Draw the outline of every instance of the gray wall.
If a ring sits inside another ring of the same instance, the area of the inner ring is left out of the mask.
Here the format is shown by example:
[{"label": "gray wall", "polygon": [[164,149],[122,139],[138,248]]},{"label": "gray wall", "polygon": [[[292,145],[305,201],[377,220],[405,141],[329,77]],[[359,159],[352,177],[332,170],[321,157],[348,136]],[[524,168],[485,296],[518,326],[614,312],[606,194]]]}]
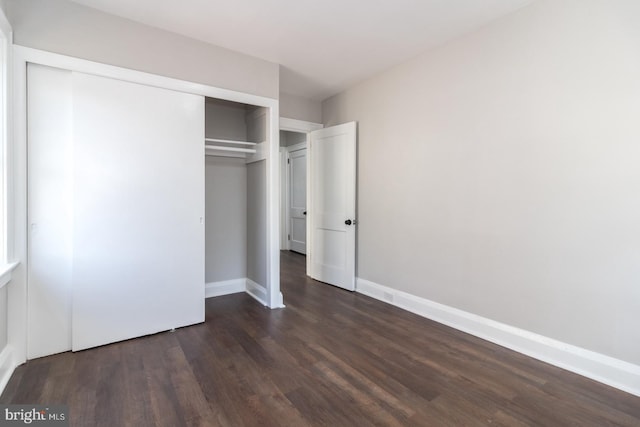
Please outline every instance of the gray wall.
[{"label": "gray wall", "polygon": [[267,258],[266,254],[267,244],[266,202],[267,204],[265,183],[266,177],[266,161],[262,160],[247,165],[247,277],[262,286],[266,287],[267,279]]},{"label": "gray wall", "polygon": [[[268,261],[267,254],[267,185],[266,160],[247,164],[247,278],[266,288],[267,280],[267,265]],[[268,110],[263,107],[247,113],[247,140],[257,142],[266,140],[268,129],[267,115]]]},{"label": "gray wall", "polygon": [[640,363],[640,285],[640,143],[640,25],[640,2],[633,0],[539,0],[515,14],[381,74],[323,102],[323,121],[327,126],[353,120],[359,121],[359,196],[358,276],[381,284],[636,364]]},{"label": "gray wall", "polygon": [[246,107],[244,104],[209,98],[205,98],[205,137],[245,141],[247,140]]},{"label": "gray wall", "polygon": [[322,117],[322,106],[321,102],[281,92],[279,97],[280,103],[280,116],[283,117],[306,121],[317,123],[321,123]]},{"label": "gray wall", "polygon": [[243,278],[247,276],[246,260],[247,254],[247,224],[246,220],[247,196],[247,172],[244,159],[238,159],[206,156],[205,170],[206,180],[205,186],[206,196],[205,213],[206,217],[205,228],[206,243],[205,278],[206,283]]},{"label": "gray wall", "polygon": [[258,107],[251,110],[247,111],[246,119],[247,137],[247,141],[256,142],[258,143],[266,141],[268,129],[268,123],[267,119],[268,109],[262,107]]},{"label": "gray wall", "polygon": [[66,0],[5,0],[8,17],[13,27],[15,43],[21,45],[123,67],[277,99],[279,94],[279,65],[239,53],[111,15]]},{"label": "gray wall", "polygon": [[286,131],[279,131],[280,139],[280,147],[286,147],[298,144],[306,141],[307,134],[305,133]]}]

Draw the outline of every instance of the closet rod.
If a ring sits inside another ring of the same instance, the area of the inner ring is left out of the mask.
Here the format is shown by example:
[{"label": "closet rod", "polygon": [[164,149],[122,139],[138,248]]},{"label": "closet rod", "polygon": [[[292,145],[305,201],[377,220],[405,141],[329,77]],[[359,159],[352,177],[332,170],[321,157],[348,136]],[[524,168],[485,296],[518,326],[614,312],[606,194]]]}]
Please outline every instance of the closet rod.
[{"label": "closet rod", "polygon": [[244,148],[228,147],[220,146],[216,146],[206,145],[205,148],[206,150],[225,151],[237,152],[248,153],[256,153],[256,149]]},{"label": "closet rod", "polygon": [[205,138],[205,142],[223,143],[228,144],[249,145],[256,145],[256,143],[252,142],[241,141],[233,140],[229,140],[213,138]]}]

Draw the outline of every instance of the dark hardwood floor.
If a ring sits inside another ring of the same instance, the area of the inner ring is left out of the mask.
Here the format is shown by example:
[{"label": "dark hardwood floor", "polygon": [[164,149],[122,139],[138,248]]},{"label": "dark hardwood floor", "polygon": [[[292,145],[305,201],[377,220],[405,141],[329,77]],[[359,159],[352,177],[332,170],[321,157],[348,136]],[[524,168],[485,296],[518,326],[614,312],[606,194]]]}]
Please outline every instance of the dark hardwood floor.
[{"label": "dark hardwood floor", "polygon": [[304,256],[282,252],[282,286],[287,309],[268,310],[243,293],[206,300],[206,323],[77,353],[65,353],[31,361],[18,368],[0,399],[0,403],[53,404],[69,404],[71,425],[78,426],[321,426],[464,426],[486,425],[519,426],[531,425],[552,426],[640,426],[640,398],[546,364],[361,295],[345,291],[307,279],[304,273]]}]

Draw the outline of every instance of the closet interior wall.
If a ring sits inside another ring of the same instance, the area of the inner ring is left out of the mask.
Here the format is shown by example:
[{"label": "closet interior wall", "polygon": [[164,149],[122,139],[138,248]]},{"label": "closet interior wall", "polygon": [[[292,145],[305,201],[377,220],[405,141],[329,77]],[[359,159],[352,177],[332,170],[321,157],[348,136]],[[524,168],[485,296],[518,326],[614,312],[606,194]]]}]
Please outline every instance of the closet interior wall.
[{"label": "closet interior wall", "polygon": [[280,147],[287,147],[295,145],[301,143],[306,142],[307,134],[301,132],[283,131],[282,130],[279,132],[280,142]]},{"label": "closet interior wall", "polygon": [[[258,155],[247,155],[230,152],[208,153],[205,157],[205,279],[208,286],[222,282],[247,279],[266,289],[267,278],[266,163],[264,159],[258,160],[261,146],[253,146],[258,150]],[[205,137],[225,140],[254,142],[258,144],[266,140],[266,108],[209,98],[205,98]]]}]

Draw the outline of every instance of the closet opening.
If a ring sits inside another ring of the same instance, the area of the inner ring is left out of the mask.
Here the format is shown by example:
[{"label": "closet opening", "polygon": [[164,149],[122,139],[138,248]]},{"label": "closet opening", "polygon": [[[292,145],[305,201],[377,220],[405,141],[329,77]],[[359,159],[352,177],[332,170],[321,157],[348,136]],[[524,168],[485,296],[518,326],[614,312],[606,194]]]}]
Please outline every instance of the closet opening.
[{"label": "closet opening", "polygon": [[268,108],[206,97],[205,104],[205,268],[206,296],[211,297],[245,291],[261,303],[267,306],[268,260],[267,183],[266,148],[268,121]]}]

